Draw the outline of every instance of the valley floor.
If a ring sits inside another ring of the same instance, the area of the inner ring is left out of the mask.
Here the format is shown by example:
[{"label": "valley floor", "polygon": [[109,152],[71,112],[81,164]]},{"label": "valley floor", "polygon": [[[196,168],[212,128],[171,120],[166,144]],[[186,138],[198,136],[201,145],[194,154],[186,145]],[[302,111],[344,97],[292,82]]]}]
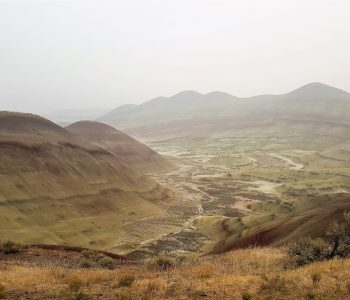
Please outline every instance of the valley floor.
[{"label": "valley floor", "polygon": [[[87,268],[80,252],[42,249],[29,247],[17,254],[0,254],[0,298],[9,299],[195,299],[350,299],[350,259],[343,259],[314,263],[304,267],[295,268],[283,247],[289,242],[308,235],[321,235],[331,221],[341,217],[344,211],[350,210],[350,147],[339,140],[329,138],[289,137],[285,138],[242,138],[164,143],[152,146],[158,151],[167,153],[179,168],[160,174],[150,174],[160,183],[171,190],[174,195],[171,201],[165,201],[158,211],[147,210],[148,214],[139,218],[123,219],[117,235],[106,228],[108,239],[114,241],[110,251],[126,255],[127,260],[114,259],[116,269],[110,270],[94,266]],[[177,263],[167,269],[149,261],[156,261],[163,255],[168,256]]]},{"label": "valley floor", "polygon": [[157,143],[153,145],[156,150],[172,159],[178,168],[169,172],[151,175],[160,183],[173,191],[176,200],[167,203],[163,213],[128,225],[127,232],[113,250],[131,257],[142,257],[164,253],[168,255],[176,256],[180,255],[195,256],[211,252],[219,252],[251,245],[283,245],[286,241],[310,234],[310,227],[315,235],[320,234],[312,227],[318,222],[318,228],[327,226],[328,214],[333,214],[333,218],[350,208],[347,199],[350,189],[350,153],[343,141],[328,137],[297,137],[251,137],[180,141],[165,143]]}]

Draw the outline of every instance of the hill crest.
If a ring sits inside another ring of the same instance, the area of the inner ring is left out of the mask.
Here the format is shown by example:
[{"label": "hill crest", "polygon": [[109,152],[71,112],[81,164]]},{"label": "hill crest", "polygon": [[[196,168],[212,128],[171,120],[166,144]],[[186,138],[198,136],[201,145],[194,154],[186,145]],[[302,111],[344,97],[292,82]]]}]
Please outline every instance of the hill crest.
[{"label": "hill crest", "polygon": [[148,172],[170,170],[173,166],[166,159],[150,148],[146,145],[138,141],[119,130],[109,125],[95,121],[79,121],[68,126],[66,129],[77,137],[84,139],[100,147],[105,149],[121,158],[129,165],[138,170]]}]

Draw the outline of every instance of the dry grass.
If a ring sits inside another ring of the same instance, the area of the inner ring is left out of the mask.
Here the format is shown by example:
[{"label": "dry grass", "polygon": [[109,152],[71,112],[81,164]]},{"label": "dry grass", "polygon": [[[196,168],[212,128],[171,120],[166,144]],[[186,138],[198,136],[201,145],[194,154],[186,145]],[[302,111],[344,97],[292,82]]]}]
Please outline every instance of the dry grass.
[{"label": "dry grass", "polygon": [[[6,265],[0,272],[0,284],[4,286],[6,295],[10,299],[15,299],[20,295],[25,295],[47,299],[74,299],[78,297],[90,297],[90,299],[178,299],[242,299],[249,296],[253,299],[344,299],[350,296],[350,260],[338,260],[316,263],[300,268],[288,267],[289,258],[283,250],[270,248],[257,248],[237,251],[218,256],[203,258],[195,262],[186,262],[179,266],[175,266],[167,270],[151,269],[144,265],[122,266],[117,270],[67,268],[52,266]],[[123,286],[118,284],[122,279],[127,277],[135,278],[129,285]],[[71,288],[76,282],[80,283],[73,293]]]}]

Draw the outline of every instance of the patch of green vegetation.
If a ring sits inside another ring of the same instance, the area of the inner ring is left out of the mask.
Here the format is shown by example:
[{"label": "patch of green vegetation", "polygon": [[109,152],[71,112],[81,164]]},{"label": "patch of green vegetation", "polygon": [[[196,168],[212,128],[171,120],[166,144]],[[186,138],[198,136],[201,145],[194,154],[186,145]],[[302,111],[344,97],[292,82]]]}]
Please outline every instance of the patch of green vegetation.
[{"label": "patch of green vegetation", "polygon": [[24,247],[24,246],[19,243],[17,243],[13,241],[3,241],[5,242],[0,242],[0,252],[2,252],[5,254],[16,254],[20,252]]},{"label": "patch of green vegetation", "polygon": [[173,267],[174,267],[176,263],[174,259],[170,257],[162,255],[150,260],[148,264],[150,268],[153,268],[161,270],[168,270]]},{"label": "patch of green vegetation", "polygon": [[[289,247],[289,253],[294,258],[296,265],[305,265],[316,261],[329,260],[336,258],[345,258],[350,257],[350,213],[344,213],[343,220],[340,222],[334,222],[327,230],[324,236],[320,238],[314,239],[309,238],[303,239]],[[316,276],[313,281],[319,280]]]},{"label": "patch of green vegetation", "polygon": [[84,282],[80,279],[75,277],[74,278],[70,278],[67,283],[67,288],[60,292],[62,297],[75,300],[87,300],[91,298],[85,293],[83,291]]},{"label": "patch of green vegetation", "polygon": [[79,264],[81,268],[85,268],[100,267],[110,269],[114,269],[116,265],[114,259],[108,256],[107,256],[100,252],[96,250],[89,249],[81,252],[82,257]]},{"label": "patch of green vegetation", "polygon": [[229,168],[233,168],[247,166],[251,165],[253,162],[253,160],[247,156],[243,154],[235,154],[237,155],[233,155],[219,156],[214,158],[210,160],[209,161],[208,163],[212,165],[224,166]]}]

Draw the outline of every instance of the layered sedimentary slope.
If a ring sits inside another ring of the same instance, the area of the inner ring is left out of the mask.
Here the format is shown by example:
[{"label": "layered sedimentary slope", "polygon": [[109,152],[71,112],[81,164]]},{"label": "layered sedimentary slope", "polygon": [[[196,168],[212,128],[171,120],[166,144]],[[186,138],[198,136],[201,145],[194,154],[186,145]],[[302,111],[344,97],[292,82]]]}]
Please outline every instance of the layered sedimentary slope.
[{"label": "layered sedimentary slope", "polygon": [[155,181],[129,167],[125,161],[106,150],[75,137],[66,130],[43,118],[35,115],[6,112],[0,112],[0,240],[10,239],[28,243],[66,244],[77,246],[86,246],[112,250],[115,243],[130,223],[152,216],[162,211],[163,203],[169,200],[168,192]]},{"label": "layered sedimentary slope", "polygon": [[79,121],[67,127],[67,130],[76,136],[86,140],[113,153],[122,159],[135,169],[147,172],[160,171],[170,170],[173,166],[169,161],[153,150],[144,144],[137,141],[126,134],[108,125],[102,123],[91,121]]}]

